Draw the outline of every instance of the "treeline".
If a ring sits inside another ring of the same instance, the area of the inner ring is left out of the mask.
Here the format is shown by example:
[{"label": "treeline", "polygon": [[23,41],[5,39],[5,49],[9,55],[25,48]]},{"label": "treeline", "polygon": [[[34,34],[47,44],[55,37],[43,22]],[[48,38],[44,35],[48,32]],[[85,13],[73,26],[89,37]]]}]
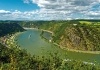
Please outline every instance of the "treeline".
[{"label": "treeline", "polygon": [[3,22],[4,23],[0,23],[0,36],[2,36],[13,33],[21,31],[25,31],[24,30],[21,26],[16,23],[9,23],[11,22],[7,23]]},{"label": "treeline", "polygon": [[[53,30],[54,32],[56,26],[57,27],[58,27],[62,24],[67,22],[65,21],[26,21],[28,22],[24,21],[22,22],[20,22],[19,25],[21,25],[23,27],[36,28],[40,29],[44,29]],[[54,23],[55,23],[55,24],[54,25]]]}]

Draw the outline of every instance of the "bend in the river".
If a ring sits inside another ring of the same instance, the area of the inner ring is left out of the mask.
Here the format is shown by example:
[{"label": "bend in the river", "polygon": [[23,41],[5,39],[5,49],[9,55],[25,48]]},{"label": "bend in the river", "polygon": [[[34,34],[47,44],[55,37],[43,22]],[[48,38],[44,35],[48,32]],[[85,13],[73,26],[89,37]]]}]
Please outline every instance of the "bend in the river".
[{"label": "bend in the river", "polygon": [[[77,52],[67,51],[61,49],[57,46],[56,46],[53,44],[48,42],[43,39],[42,39],[40,35],[42,31],[41,30],[33,29],[26,29],[28,30],[20,34],[16,37],[18,43],[21,47],[22,49],[26,49],[28,53],[33,54],[31,55],[36,55],[49,57],[50,52],[51,54],[55,53],[58,53],[59,57],[64,59],[68,58],[69,59],[80,60],[90,62],[96,63],[96,64],[100,63],[100,54],[96,54],[82,53]],[[48,33],[47,35],[49,35]]]}]

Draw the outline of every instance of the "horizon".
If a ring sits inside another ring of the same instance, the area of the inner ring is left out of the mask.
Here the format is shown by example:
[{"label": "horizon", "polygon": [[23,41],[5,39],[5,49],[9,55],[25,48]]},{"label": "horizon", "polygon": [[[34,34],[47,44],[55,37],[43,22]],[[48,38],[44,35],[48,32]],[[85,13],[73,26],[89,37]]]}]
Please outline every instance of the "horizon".
[{"label": "horizon", "polygon": [[97,21],[100,21],[100,19],[72,19],[68,20],[0,20],[1,21],[95,21],[93,20]]}]

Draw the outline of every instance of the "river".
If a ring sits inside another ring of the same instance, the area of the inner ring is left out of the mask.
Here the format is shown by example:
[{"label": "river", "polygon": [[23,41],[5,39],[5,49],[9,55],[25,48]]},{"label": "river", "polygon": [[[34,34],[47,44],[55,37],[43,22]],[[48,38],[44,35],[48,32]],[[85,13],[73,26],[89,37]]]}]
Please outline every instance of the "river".
[{"label": "river", "polygon": [[[28,29],[28,30],[20,34],[16,37],[18,45],[23,49],[26,49],[28,53],[33,54],[31,55],[44,56],[49,57],[49,54],[58,53],[58,57],[65,59],[67,58],[73,60],[73,59],[76,60],[80,60],[88,62],[91,62],[96,64],[100,64],[100,54],[96,54],[82,53],[76,52],[68,51],[61,49],[57,46],[53,45],[53,44],[46,41],[47,40],[42,39],[40,35],[42,31],[35,29]],[[49,34],[45,34],[49,36],[51,35]]]}]

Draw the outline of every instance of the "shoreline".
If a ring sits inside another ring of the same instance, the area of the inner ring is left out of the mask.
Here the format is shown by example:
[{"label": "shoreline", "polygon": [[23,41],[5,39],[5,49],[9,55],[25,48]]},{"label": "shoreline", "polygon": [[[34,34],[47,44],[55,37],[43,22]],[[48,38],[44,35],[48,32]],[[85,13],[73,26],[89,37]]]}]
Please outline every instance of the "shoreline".
[{"label": "shoreline", "polygon": [[[63,47],[60,45],[56,43],[51,42],[53,43],[53,44],[64,50],[65,50],[73,52],[81,53],[94,54],[100,54],[100,51],[87,51],[77,50],[71,49],[64,47]],[[44,30],[42,31],[46,31],[52,33],[54,32],[51,31],[42,29]]]},{"label": "shoreline", "polygon": [[45,32],[51,33],[53,35],[55,34],[51,31],[43,29],[39,29]]},{"label": "shoreline", "polygon": [[[60,45],[56,43],[50,42],[53,44],[64,50],[74,52],[81,53],[94,54],[100,54],[100,51],[87,51],[77,50],[71,49],[64,47],[63,47]],[[53,32],[48,30],[43,29],[37,29],[39,30],[45,31],[51,33],[53,34],[51,35],[55,34]],[[26,29],[36,29],[38,28],[29,28],[23,27]]]},{"label": "shoreline", "polygon": [[68,51],[74,52],[81,53],[94,54],[100,54],[100,51],[88,51],[76,50],[63,47],[62,49],[64,49]]},{"label": "shoreline", "polygon": [[52,35],[55,34],[51,31],[43,29],[33,28],[22,27],[25,29],[35,29],[48,32],[52,34]]},{"label": "shoreline", "polygon": [[74,52],[81,53],[94,54],[100,54],[100,51],[85,51],[79,50],[71,49],[64,47],[63,47],[60,45],[56,43],[52,43],[55,45],[64,50]]},{"label": "shoreline", "polygon": [[1,37],[2,39],[1,38],[0,43],[2,43],[5,47],[10,48],[15,47],[20,49],[20,47],[18,47],[18,45],[16,41],[16,37],[20,34],[20,32],[16,32],[16,33],[9,35],[7,35],[3,37]]},{"label": "shoreline", "polygon": [[37,28],[32,28],[22,27],[25,29],[35,29],[40,30]]}]

